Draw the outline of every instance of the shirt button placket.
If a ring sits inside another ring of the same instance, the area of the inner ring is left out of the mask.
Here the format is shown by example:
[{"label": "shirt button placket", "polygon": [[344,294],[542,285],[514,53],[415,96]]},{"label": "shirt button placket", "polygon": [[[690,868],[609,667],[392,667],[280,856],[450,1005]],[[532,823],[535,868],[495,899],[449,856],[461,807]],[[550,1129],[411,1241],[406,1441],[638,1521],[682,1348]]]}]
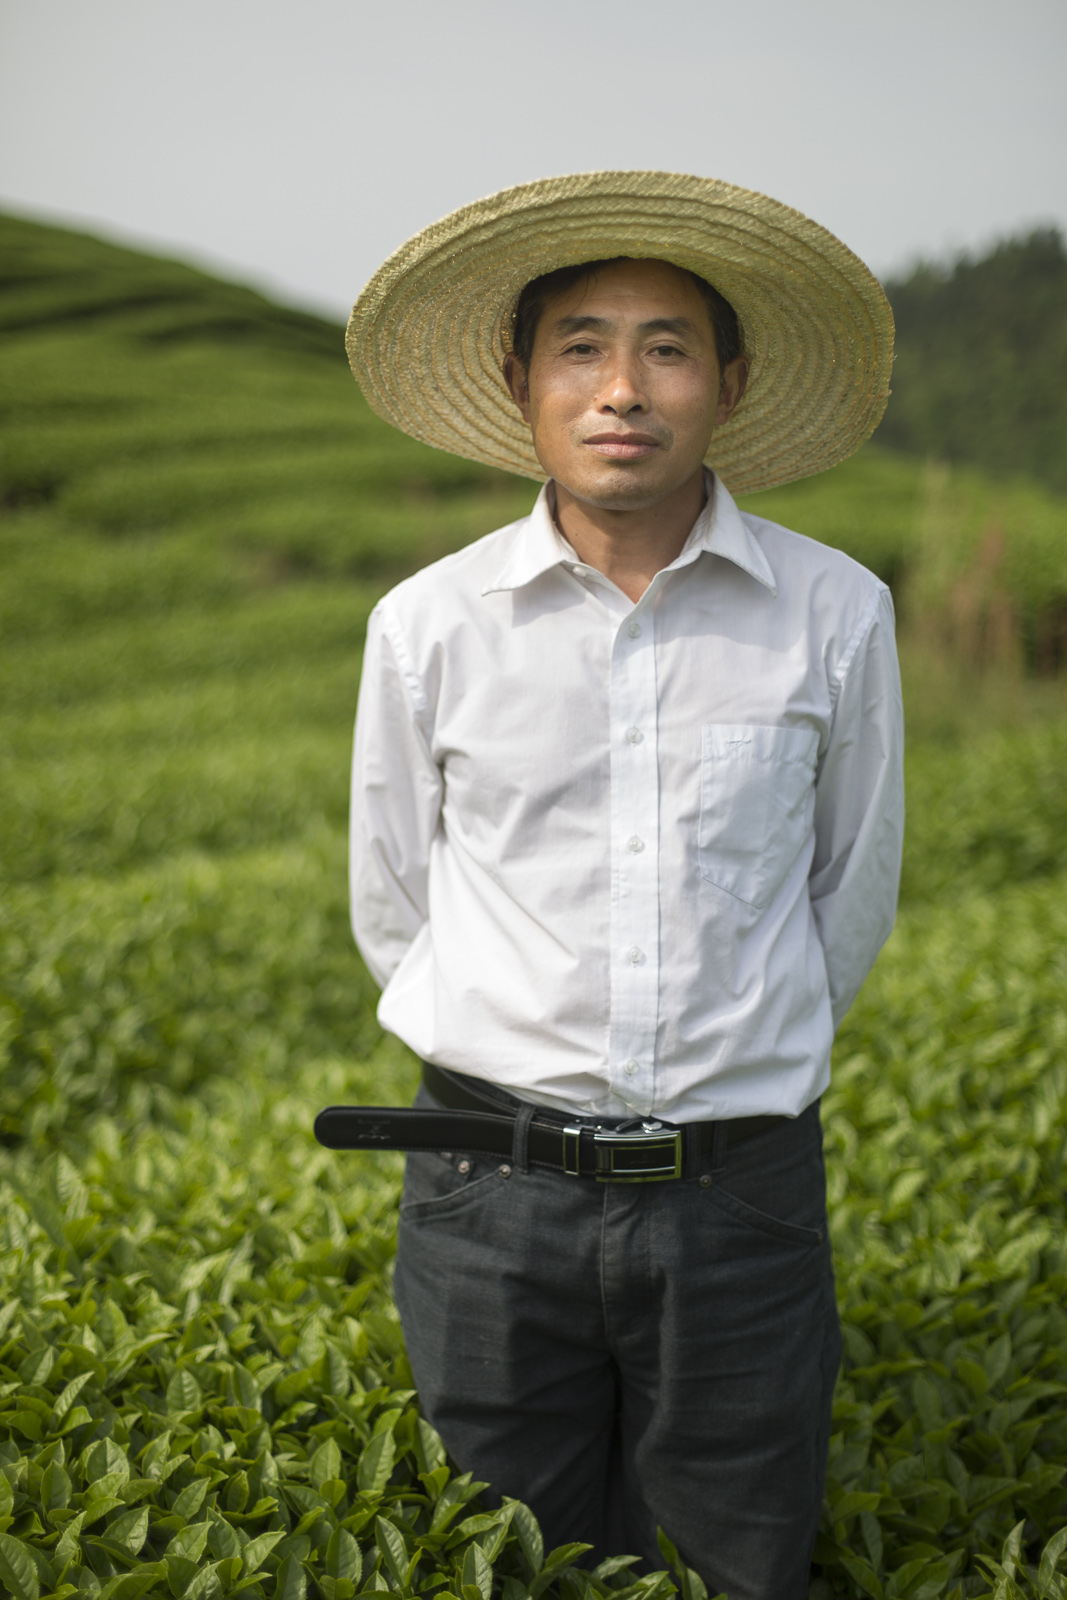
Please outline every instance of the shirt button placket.
[{"label": "shirt button placket", "polygon": [[651,609],[639,617],[634,616],[617,629],[612,658],[612,767],[613,882],[612,927],[613,966],[610,1051],[611,1078],[616,1094],[634,1110],[648,1115],[654,1108],[654,1058],[659,989],[658,796],[657,703],[653,613]]}]

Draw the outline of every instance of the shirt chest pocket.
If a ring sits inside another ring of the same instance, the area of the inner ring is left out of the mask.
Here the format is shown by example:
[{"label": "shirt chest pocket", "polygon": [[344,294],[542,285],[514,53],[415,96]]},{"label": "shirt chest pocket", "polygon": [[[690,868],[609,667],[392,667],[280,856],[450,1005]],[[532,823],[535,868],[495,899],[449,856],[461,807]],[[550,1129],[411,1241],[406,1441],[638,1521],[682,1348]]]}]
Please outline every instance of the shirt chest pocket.
[{"label": "shirt chest pocket", "polygon": [[699,870],[705,880],[755,908],[767,905],[782,884],[811,833],[814,809],[814,779],[818,748],[818,732],[810,728],[740,725],[705,724],[702,729],[701,799],[698,838]]}]

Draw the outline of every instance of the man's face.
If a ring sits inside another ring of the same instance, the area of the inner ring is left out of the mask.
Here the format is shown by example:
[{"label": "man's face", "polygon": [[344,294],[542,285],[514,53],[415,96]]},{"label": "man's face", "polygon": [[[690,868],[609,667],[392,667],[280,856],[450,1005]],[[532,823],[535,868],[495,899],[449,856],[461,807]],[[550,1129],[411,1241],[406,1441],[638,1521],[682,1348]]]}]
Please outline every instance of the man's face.
[{"label": "man's face", "polygon": [[657,259],[614,263],[547,300],[538,325],[528,375],[511,356],[504,371],[512,394],[531,429],[535,451],[545,471],[578,499],[607,510],[639,510],[666,498],[700,471],[714,426],[727,420],[742,394],[748,365],[740,357],[721,373],[707,304],[688,273]]}]

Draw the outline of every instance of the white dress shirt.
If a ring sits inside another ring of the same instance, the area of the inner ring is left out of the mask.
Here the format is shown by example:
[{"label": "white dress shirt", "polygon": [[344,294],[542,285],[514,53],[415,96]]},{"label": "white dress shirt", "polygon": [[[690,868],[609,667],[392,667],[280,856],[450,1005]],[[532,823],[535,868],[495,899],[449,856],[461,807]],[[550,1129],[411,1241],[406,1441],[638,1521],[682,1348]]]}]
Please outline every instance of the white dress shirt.
[{"label": "white dress shirt", "polygon": [[528,516],[421,571],[387,594],[370,617],[356,727],[351,816],[351,899],[354,934],[371,972],[384,987],[378,1019],[422,1057],[563,1111],[612,1117],[640,1114],[677,1122],[766,1113],[798,1114],[827,1087],[832,1037],[894,923],[903,827],[902,716],[891,599],[883,583],[842,553],[745,512],[709,473],[709,499],[677,560],[657,574],[637,605],[578,557],[554,525],[549,484]]}]

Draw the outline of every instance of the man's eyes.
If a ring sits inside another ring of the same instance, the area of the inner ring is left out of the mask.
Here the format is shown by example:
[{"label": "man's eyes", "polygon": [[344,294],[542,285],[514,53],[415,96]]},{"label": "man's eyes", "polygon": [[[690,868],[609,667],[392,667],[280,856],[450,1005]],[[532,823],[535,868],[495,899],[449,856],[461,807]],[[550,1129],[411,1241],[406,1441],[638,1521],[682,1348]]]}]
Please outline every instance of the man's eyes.
[{"label": "man's eyes", "polygon": [[[650,348],[649,354],[663,358],[671,358],[684,355],[684,351],[678,346],[671,344],[661,344]],[[564,353],[583,357],[600,353],[599,347],[588,343],[578,342],[566,347]]]}]

